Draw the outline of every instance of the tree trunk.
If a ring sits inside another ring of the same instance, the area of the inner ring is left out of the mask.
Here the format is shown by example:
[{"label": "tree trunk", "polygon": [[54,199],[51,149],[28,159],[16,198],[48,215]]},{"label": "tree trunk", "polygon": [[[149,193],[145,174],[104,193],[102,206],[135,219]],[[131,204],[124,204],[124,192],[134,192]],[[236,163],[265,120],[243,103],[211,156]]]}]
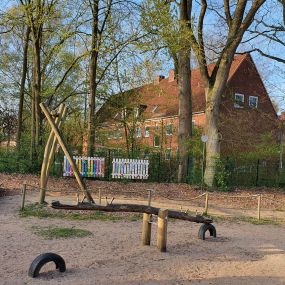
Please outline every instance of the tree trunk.
[{"label": "tree trunk", "polygon": [[23,118],[22,120],[23,114],[24,95],[25,89],[25,85],[27,73],[27,60],[29,41],[30,31],[30,27],[27,27],[24,42],[23,60],[22,71],[22,75],[20,87],[18,114],[18,125],[16,139],[18,152],[20,150],[21,146],[20,147],[21,141],[22,130]]},{"label": "tree trunk", "polygon": [[[145,213],[149,214],[158,215],[160,209],[155,207],[143,205],[133,204],[109,204],[105,206],[94,204],[84,204],[72,205],[62,204],[58,201],[54,201],[52,204],[52,208],[56,209],[77,210],[88,210],[93,211],[95,210],[109,212],[126,212]],[[212,219],[197,215],[195,216],[191,216],[186,213],[172,210],[168,210],[168,217],[170,218],[184,220],[192,222],[201,223],[213,223]]]},{"label": "tree trunk", "polygon": [[[178,183],[186,182],[187,175],[188,161],[188,152],[186,142],[192,135],[192,113],[191,90],[191,79],[190,56],[190,51],[187,47],[179,52],[178,59],[178,76],[179,98],[179,115],[178,138],[179,159],[178,176]],[[181,24],[186,26],[186,22],[189,21],[189,11],[190,7],[186,6],[188,5],[187,0],[183,0],[180,5],[181,15]]]},{"label": "tree trunk", "polygon": [[92,15],[93,13],[92,32],[91,52],[90,65],[90,89],[89,106],[88,129],[88,143],[87,156],[94,156],[95,144],[95,121],[96,99],[96,88],[97,90],[96,81],[97,71],[98,49],[98,35],[99,5],[99,1],[98,0],[94,1],[93,0]]},{"label": "tree trunk", "polygon": [[204,182],[207,186],[212,187],[215,185],[215,177],[217,160],[220,158],[220,145],[219,122],[219,117],[220,105],[222,96],[225,91],[230,68],[234,55],[234,51],[225,54],[223,59],[221,60],[219,70],[216,76],[216,79],[214,85],[207,88],[205,88],[206,104],[206,135],[208,136],[208,140],[206,144],[206,162],[204,178]]},{"label": "tree trunk", "polygon": [[38,35],[32,34],[33,44],[33,67],[32,90],[32,139],[31,137],[32,145],[32,161],[35,166],[38,158],[39,147],[40,143],[41,115],[40,107],[39,105],[41,101],[41,82],[40,59],[40,40]]},{"label": "tree trunk", "polygon": [[[217,102],[213,102],[209,99],[207,102],[206,113],[206,133],[208,137],[208,140],[206,144],[206,164],[204,176],[204,183],[210,187],[214,186],[216,169],[216,163],[220,156],[220,150],[219,133],[218,129],[219,109],[219,105]],[[216,98],[220,94],[213,94],[209,93],[206,94],[207,98]]]}]

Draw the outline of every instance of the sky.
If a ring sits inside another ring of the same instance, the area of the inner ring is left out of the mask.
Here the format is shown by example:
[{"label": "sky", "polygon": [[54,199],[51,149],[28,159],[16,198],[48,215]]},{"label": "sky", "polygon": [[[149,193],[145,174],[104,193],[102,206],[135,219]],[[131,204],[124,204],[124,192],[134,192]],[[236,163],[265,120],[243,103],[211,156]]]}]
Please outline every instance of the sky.
[{"label": "sky", "polygon": [[[278,105],[280,111],[285,111],[285,65],[261,56],[256,52],[251,54],[255,63],[264,82],[266,88],[270,96]],[[258,37],[248,45],[244,45],[239,48],[240,52],[251,48],[251,44],[255,46],[262,49],[262,50],[271,54],[285,58],[285,47],[272,41],[265,41],[263,37]],[[261,12],[271,9],[270,5],[276,6],[273,13],[268,13],[265,18],[270,23],[280,23],[280,19],[282,19],[282,9],[280,5],[278,8],[276,0],[267,1]],[[0,13],[4,11],[14,4],[17,0],[1,0],[0,5]],[[171,62],[165,62],[162,66],[161,73],[166,76],[167,76],[169,68],[173,67]],[[206,21],[206,26],[213,27],[214,18],[208,17]],[[281,37],[281,38],[285,43],[285,31]],[[217,4],[218,2],[221,0],[217,0]]]}]

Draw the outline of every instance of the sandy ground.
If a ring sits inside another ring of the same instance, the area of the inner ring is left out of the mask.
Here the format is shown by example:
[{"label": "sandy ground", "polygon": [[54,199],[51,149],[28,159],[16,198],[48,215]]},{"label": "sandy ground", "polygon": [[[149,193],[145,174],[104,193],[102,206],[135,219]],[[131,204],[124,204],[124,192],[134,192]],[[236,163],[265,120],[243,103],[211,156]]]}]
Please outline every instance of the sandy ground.
[{"label": "sandy ground", "polygon": [[[168,253],[161,253],[155,248],[156,228],[153,227],[152,246],[141,246],[141,221],[132,222],[122,221],[113,222],[93,221],[71,221],[54,219],[18,218],[18,209],[21,199],[20,195],[0,197],[0,223],[1,227],[0,242],[0,284],[12,285],[33,284],[69,284],[87,285],[99,284],[106,285],[119,284],[146,285],[171,284],[244,284],[251,285],[285,284],[285,226],[254,225],[242,223],[238,224],[220,223],[216,224],[218,236],[216,239],[209,238],[205,241],[200,240],[196,237],[200,225],[182,221],[170,221],[168,228]],[[39,237],[33,233],[31,226],[52,226],[81,228],[91,231],[93,235],[84,238],[70,239],[48,240]],[[27,276],[27,271],[32,260],[39,254],[45,252],[55,252],[64,257],[68,270],[64,273],[55,272],[52,265],[45,265],[39,278],[33,279]]]}]

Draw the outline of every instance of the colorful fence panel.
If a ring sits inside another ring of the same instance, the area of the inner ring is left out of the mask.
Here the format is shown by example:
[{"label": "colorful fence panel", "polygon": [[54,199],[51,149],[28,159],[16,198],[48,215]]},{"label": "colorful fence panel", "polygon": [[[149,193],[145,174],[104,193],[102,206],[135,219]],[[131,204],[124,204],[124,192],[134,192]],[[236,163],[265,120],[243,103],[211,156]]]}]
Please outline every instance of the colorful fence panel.
[{"label": "colorful fence panel", "polygon": [[112,172],[112,178],[123,179],[121,178],[132,179],[148,179],[149,174],[148,173],[149,160],[129,159],[113,159],[112,164],[113,165]]},{"label": "colorful fence panel", "polygon": [[[77,166],[79,171],[83,177],[104,177],[104,168],[105,160],[104,158],[94,157],[89,157],[73,156],[73,160],[74,160]],[[73,171],[66,157],[64,155],[64,163],[63,176],[67,176],[68,177],[73,176]]]}]

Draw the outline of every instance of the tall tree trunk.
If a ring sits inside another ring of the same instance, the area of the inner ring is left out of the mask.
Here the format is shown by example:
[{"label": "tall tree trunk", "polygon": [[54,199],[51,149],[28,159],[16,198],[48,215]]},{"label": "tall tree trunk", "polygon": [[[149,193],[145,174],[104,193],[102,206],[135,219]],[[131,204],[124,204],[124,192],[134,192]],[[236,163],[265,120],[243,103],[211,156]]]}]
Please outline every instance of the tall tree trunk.
[{"label": "tall tree trunk", "polygon": [[220,158],[220,145],[219,122],[219,117],[220,105],[222,96],[225,91],[230,68],[233,60],[234,55],[234,51],[232,51],[226,54],[225,54],[220,63],[219,71],[218,71],[214,85],[207,88],[205,88],[206,102],[206,133],[208,137],[208,140],[206,144],[206,162],[204,178],[204,182],[207,186],[212,187],[215,185],[215,177],[217,160]]},{"label": "tall tree trunk", "polygon": [[22,74],[20,88],[18,114],[18,125],[16,139],[18,152],[20,150],[21,146],[21,138],[22,132],[23,118],[22,120],[23,114],[24,95],[25,89],[25,85],[27,73],[27,65],[28,61],[27,60],[29,41],[30,31],[30,27],[27,27],[24,42],[23,61],[22,70]]},{"label": "tall tree trunk", "polygon": [[219,112],[219,105],[217,100],[210,100],[217,97],[217,95],[210,92],[206,93],[207,98],[212,98],[207,100],[206,113],[206,133],[208,137],[208,140],[206,144],[206,164],[204,176],[204,183],[210,187],[214,186],[217,160],[220,158],[220,146],[218,126]]},{"label": "tall tree trunk", "polygon": [[41,72],[40,67],[41,69],[40,58],[40,39],[37,35],[33,34],[33,68],[32,91],[32,158],[34,163],[36,162],[39,150],[41,130],[41,113],[39,105],[41,101]]},{"label": "tall tree trunk", "polygon": [[[191,90],[191,78],[190,55],[190,49],[186,46],[181,49],[178,55],[178,76],[179,98],[179,115],[178,138],[179,159],[178,178],[178,182],[185,182],[187,177],[188,159],[188,153],[186,144],[186,140],[190,138],[192,134],[192,113]],[[182,0],[180,6],[181,20],[181,24],[184,28],[189,27],[190,23],[189,21],[191,12],[190,5],[187,0]],[[183,42],[181,46],[184,46]]]},{"label": "tall tree trunk", "polygon": [[97,71],[98,49],[98,36],[99,4],[99,0],[95,0],[97,1],[93,1],[92,10],[93,17],[92,28],[92,38],[91,47],[90,70],[90,91],[89,106],[88,129],[88,142],[87,156],[94,156],[95,144],[95,121],[96,99],[96,88],[97,90],[96,81]]}]

